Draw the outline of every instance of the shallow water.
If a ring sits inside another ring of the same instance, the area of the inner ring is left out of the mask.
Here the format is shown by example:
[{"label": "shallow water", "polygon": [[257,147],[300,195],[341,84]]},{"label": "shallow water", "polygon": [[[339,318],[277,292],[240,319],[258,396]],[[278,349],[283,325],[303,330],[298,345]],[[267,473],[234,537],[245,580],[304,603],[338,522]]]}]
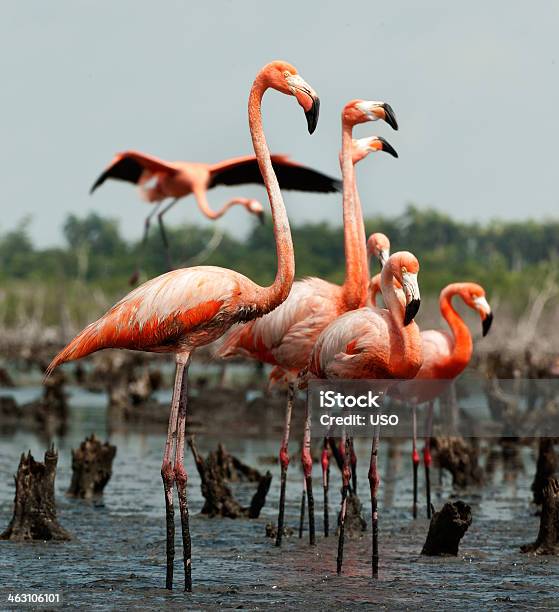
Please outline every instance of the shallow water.
[{"label": "shallow water", "polygon": [[[319,466],[315,464],[315,491],[318,544],[312,549],[295,535],[286,539],[281,551],[265,535],[265,523],[275,521],[279,492],[279,466],[267,464],[264,458],[277,453],[278,435],[245,438],[225,432],[218,439],[242,460],[262,470],[270,469],[275,477],[262,516],[257,520],[206,519],[198,514],[202,504],[199,479],[191,455],[187,453],[188,489],[191,514],[194,593],[188,596],[181,591],[181,549],[177,538],[175,576],[176,590],[170,594],[164,588],[164,508],[160,468],[165,433],[131,430],[108,434],[104,396],[75,392],[71,400],[72,410],[68,435],[54,440],[60,455],[56,485],[59,522],[76,537],[72,542],[21,544],[0,541],[0,609],[9,609],[5,599],[10,592],[48,591],[62,593],[65,606],[98,609],[270,608],[363,609],[375,604],[387,608],[444,609],[559,608],[556,597],[559,559],[521,555],[518,546],[536,538],[539,521],[530,505],[530,484],[534,469],[534,454],[529,448],[522,451],[525,470],[508,481],[499,466],[487,486],[459,496],[472,505],[474,521],[462,542],[459,558],[424,558],[419,555],[429,525],[426,519],[411,520],[411,475],[408,444],[400,444],[401,454],[388,458],[388,443],[382,443],[380,461],[382,480],[380,495],[380,580],[370,580],[370,534],[346,541],[343,577],[335,574],[336,538],[322,538],[322,497]],[[92,432],[118,446],[112,476],[101,502],[88,503],[64,497],[70,481],[70,450]],[[46,441],[25,430],[12,435],[0,434],[0,529],[4,528],[11,517],[14,492],[13,477],[21,452],[29,450],[42,461]],[[288,474],[287,519],[289,526],[297,527],[301,489],[300,468],[293,462]],[[356,440],[359,463],[359,490],[367,519],[369,506],[366,476],[369,442]],[[435,507],[439,508],[451,493],[449,478],[439,485],[437,471],[433,470]],[[339,475],[332,468],[331,523],[338,503]],[[217,445],[217,436],[199,436],[198,445],[203,454]],[[18,400],[27,401],[39,391],[35,388],[17,390]],[[246,504],[252,493],[251,486],[239,485],[236,491]]]}]

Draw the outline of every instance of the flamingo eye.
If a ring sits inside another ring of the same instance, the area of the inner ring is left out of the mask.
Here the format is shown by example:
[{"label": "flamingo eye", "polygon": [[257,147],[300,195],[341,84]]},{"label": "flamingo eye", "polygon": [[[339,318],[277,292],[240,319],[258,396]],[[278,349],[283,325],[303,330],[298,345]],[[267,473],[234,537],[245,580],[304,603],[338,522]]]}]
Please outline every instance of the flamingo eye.
[{"label": "flamingo eye", "polygon": [[402,274],[408,273],[407,272],[407,268],[404,266],[402,266],[401,270]]},{"label": "flamingo eye", "polygon": [[290,76],[291,76],[289,71],[285,70],[287,71],[284,71],[283,76],[286,78]]}]

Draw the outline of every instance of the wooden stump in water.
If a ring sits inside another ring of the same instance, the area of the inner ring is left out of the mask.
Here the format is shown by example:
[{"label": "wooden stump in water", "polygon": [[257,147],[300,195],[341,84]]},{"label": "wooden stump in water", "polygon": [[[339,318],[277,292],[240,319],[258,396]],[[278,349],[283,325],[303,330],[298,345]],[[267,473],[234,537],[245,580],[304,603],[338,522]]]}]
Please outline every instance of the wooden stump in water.
[{"label": "wooden stump in water", "polygon": [[479,465],[479,449],[472,445],[467,443],[462,437],[452,437],[454,436],[442,437],[432,437],[431,446],[435,449],[438,465],[442,468],[447,469],[452,475],[453,481],[453,485],[459,488],[464,488],[468,486],[481,484],[483,480],[483,473]]},{"label": "wooden stump in water", "polygon": [[[363,506],[357,494],[352,489],[347,496],[346,512],[344,529],[345,535],[350,537],[361,536],[367,529],[367,523],[363,516]],[[338,514],[338,530],[339,530],[341,511]]]},{"label": "wooden stump in water", "polygon": [[[205,501],[201,513],[210,517],[220,516],[231,518],[258,518],[261,510],[264,505],[273,475],[268,471],[263,477],[257,470],[246,465],[228,453],[222,445],[218,445],[217,451],[209,453],[206,459],[201,458],[192,435],[188,440],[201,480],[201,488]],[[258,481],[258,487],[249,507],[243,507],[235,498],[227,483],[233,480],[241,480]]]},{"label": "wooden stump in water", "polygon": [[472,515],[470,506],[460,500],[456,502],[447,502],[440,511],[436,512],[432,516],[426,541],[421,552],[422,555],[435,556],[449,555],[453,556],[457,556],[460,542],[472,522]]},{"label": "wooden stump in water", "polygon": [[536,473],[531,488],[533,495],[533,502],[537,505],[542,505],[544,498],[544,490],[548,483],[549,479],[556,474],[558,466],[558,460],[554,448],[555,439],[546,437],[539,438],[539,449],[537,462]]},{"label": "wooden stump in water", "polygon": [[547,484],[543,489],[542,502],[542,508],[539,532],[536,540],[534,543],[521,546],[521,551],[527,553],[546,555],[559,555],[559,481],[555,478],[549,478]]},{"label": "wooden stump in water", "polygon": [[78,449],[72,451],[72,480],[67,495],[83,499],[89,499],[102,495],[104,489],[112,474],[112,465],[117,448],[107,442],[103,444],[93,434],[82,442]]},{"label": "wooden stump in water", "polygon": [[0,535],[0,539],[18,541],[45,540],[70,540],[71,536],[58,522],[56,515],[56,509],[54,485],[58,455],[53,446],[45,452],[44,463],[36,462],[30,453],[22,454],[15,479],[16,490],[15,495],[13,516],[6,530]]}]

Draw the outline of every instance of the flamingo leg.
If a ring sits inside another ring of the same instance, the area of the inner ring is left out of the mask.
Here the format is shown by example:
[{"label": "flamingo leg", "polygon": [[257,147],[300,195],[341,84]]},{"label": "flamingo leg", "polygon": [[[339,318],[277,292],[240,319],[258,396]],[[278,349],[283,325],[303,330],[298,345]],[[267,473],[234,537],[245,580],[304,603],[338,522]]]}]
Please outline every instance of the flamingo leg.
[{"label": "flamingo leg", "polygon": [[426,422],[426,431],[425,444],[423,450],[423,455],[425,471],[426,487],[427,518],[431,519],[431,498],[430,475],[430,468],[432,461],[430,450],[430,444],[433,421],[434,402],[430,400],[428,407]]},{"label": "flamingo leg", "polygon": [[413,504],[412,508],[413,518],[417,519],[418,493],[418,469],[420,458],[417,449],[417,413],[416,415],[417,408],[415,403],[412,404],[412,424],[413,430],[412,453],[413,475]]},{"label": "flamingo leg", "polygon": [[175,480],[175,471],[173,467],[173,458],[175,451],[175,445],[177,438],[177,424],[182,383],[185,365],[177,358],[175,381],[167,434],[161,472],[164,487],[166,511],[166,557],[167,561],[166,572],[166,589],[172,589],[173,583],[173,567],[175,551],[174,546],[174,538],[175,532],[174,519],[173,488]]},{"label": "flamingo leg", "polygon": [[377,579],[378,575],[379,556],[378,543],[378,501],[377,496],[380,479],[378,471],[378,452],[380,433],[380,423],[374,426],[374,431],[371,449],[371,455],[370,466],[368,476],[370,486],[371,504],[372,528],[372,577]]},{"label": "flamingo leg", "polygon": [[351,467],[352,487],[354,494],[357,495],[357,472],[356,467],[357,459],[354,448],[354,442],[352,436],[350,439],[350,455]]},{"label": "flamingo leg", "polygon": [[286,410],[285,416],[284,431],[279,456],[281,468],[281,474],[280,495],[276,542],[276,546],[281,546],[284,527],[284,517],[285,505],[286,483],[287,473],[289,462],[288,444],[289,440],[291,419],[294,396],[294,383],[288,383]]},{"label": "flamingo leg", "polygon": [[179,393],[179,402],[177,422],[177,440],[174,471],[176,484],[178,493],[183,547],[183,559],[185,579],[185,591],[192,592],[191,561],[191,540],[189,524],[189,515],[186,491],[187,481],[187,474],[184,465],[185,437],[186,429],[188,378],[188,370],[190,359],[190,353],[184,353],[178,356],[177,361],[181,363],[182,367],[182,376],[179,382],[180,386]]},{"label": "flamingo leg", "polygon": [[173,269],[172,261],[171,259],[169,243],[165,227],[163,221],[163,216],[177,203],[179,198],[175,198],[164,208],[157,214],[161,237],[163,242],[168,266],[169,270]]},{"label": "flamingo leg", "polygon": [[143,256],[147,240],[150,227],[151,221],[153,217],[157,212],[161,206],[162,202],[161,201],[154,205],[153,210],[149,213],[145,219],[144,224],[144,228],[140,250],[140,255],[137,262],[136,268],[131,276],[129,280],[129,285],[134,285],[137,283],[140,273],[143,260]]},{"label": "flamingo leg", "polygon": [[338,547],[337,556],[337,574],[341,574],[343,562],[345,528],[345,522],[347,506],[347,497],[350,486],[349,446],[349,442],[344,429],[344,432],[342,438],[342,445],[344,449],[343,459],[342,480],[342,490],[341,505],[339,527]]},{"label": "flamingo leg", "polygon": [[303,482],[303,488],[301,500],[300,513],[299,529],[298,536],[300,540],[303,534],[304,526],[305,511],[306,503],[306,480],[304,477]]},{"label": "flamingo leg", "polygon": [[308,509],[309,527],[309,544],[314,546],[315,542],[314,500],[312,484],[312,466],[311,443],[311,408],[307,397],[305,408],[305,417],[304,434],[302,454],[302,461]]},{"label": "flamingo leg", "polygon": [[323,442],[323,448],[321,457],[321,461],[323,480],[324,517],[324,536],[329,538],[329,505],[328,501],[329,483],[329,464],[330,460],[329,449],[329,443],[328,436],[325,436]]}]

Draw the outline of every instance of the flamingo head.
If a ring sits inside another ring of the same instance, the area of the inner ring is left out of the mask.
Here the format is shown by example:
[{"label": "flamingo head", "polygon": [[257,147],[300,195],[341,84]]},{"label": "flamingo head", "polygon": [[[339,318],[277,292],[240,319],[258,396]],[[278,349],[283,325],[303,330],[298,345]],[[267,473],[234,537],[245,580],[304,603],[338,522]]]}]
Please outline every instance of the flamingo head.
[{"label": "flamingo head", "polygon": [[387,103],[380,101],[369,101],[357,99],[347,103],[342,112],[342,121],[347,125],[352,126],[370,121],[376,121],[380,119],[386,121],[394,130],[398,130],[398,125],[395,114],[391,106]]},{"label": "flamingo head", "polygon": [[405,251],[401,251],[390,256],[384,268],[389,268],[393,276],[401,285],[403,289],[405,297],[404,327],[412,322],[418,311],[420,306],[420,294],[418,282],[419,263],[416,257],[412,253]]},{"label": "flamingo head", "polygon": [[264,69],[267,80],[269,86],[285,94],[294,96],[304,111],[307,119],[308,130],[311,135],[315,131],[318,120],[319,114],[320,101],[317,94],[303,78],[298,73],[295,67],[284,61],[274,61],[267,65]]},{"label": "flamingo head", "polygon": [[377,258],[382,268],[385,264],[390,256],[390,242],[388,237],[384,234],[380,232],[375,232],[368,237],[367,244],[367,248],[368,256]]},{"label": "flamingo head", "polygon": [[396,158],[398,158],[398,154],[394,148],[383,138],[378,136],[374,136],[372,137],[368,137],[352,140],[352,162],[354,165],[366,157],[371,153],[379,151],[384,151]]},{"label": "flamingo head", "polygon": [[256,216],[261,224],[264,225],[265,221],[265,217],[263,205],[259,201],[255,199],[249,199],[246,206],[248,211]]},{"label": "flamingo head", "polygon": [[459,293],[466,304],[471,308],[477,311],[482,322],[482,335],[486,336],[491,327],[493,319],[493,314],[490,306],[486,298],[485,290],[477,283],[468,282],[468,283],[459,283]]}]

